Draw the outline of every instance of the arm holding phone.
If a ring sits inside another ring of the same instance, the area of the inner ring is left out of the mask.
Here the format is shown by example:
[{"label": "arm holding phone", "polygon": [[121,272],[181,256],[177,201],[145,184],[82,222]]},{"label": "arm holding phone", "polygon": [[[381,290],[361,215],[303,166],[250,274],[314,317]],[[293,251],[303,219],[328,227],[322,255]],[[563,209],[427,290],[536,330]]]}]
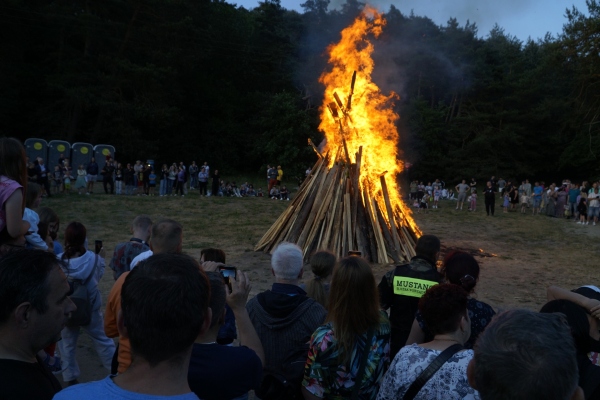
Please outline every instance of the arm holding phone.
[{"label": "arm holding phone", "polygon": [[244,272],[238,271],[237,276],[231,279],[231,290],[227,289],[226,302],[232,310],[234,314],[238,330],[240,343],[254,351],[260,359],[263,365],[265,365],[265,358],[262,344],[253,326],[248,313],[246,309],[246,305],[251,288],[251,286],[247,276]]}]

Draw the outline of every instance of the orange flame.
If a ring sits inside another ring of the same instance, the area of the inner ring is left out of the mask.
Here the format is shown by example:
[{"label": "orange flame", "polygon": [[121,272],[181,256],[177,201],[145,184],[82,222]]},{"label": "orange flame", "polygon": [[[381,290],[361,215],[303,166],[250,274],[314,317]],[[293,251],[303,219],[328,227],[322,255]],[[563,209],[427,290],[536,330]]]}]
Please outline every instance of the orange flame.
[{"label": "orange flame", "polygon": [[[419,238],[421,231],[413,220],[411,209],[402,202],[396,177],[403,169],[403,162],[397,158],[399,135],[395,124],[399,117],[393,110],[393,101],[399,97],[393,91],[386,97],[371,79],[374,63],[371,57],[374,47],[370,40],[371,36],[377,39],[387,21],[376,10],[367,6],[353,24],[342,31],[340,43],[329,45],[329,63],[332,67],[331,71],[322,74],[319,80],[326,86],[324,101],[321,111],[321,122],[319,129],[326,133],[327,145],[326,151],[332,152],[331,164],[335,163],[335,153],[343,147],[342,137],[345,139],[351,162],[356,162],[355,155],[363,145],[359,182],[362,190],[367,192],[371,198],[375,198],[382,210],[385,206],[379,177],[385,173],[391,202],[395,212],[401,215],[399,223],[407,223]],[[329,107],[336,93],[338,97],[338,117],[333,116]],[[356,80],[349,110],[347,102],[350,95],[351,77],[356,70]],[[390,223],[386,214],[385,219]]]}]

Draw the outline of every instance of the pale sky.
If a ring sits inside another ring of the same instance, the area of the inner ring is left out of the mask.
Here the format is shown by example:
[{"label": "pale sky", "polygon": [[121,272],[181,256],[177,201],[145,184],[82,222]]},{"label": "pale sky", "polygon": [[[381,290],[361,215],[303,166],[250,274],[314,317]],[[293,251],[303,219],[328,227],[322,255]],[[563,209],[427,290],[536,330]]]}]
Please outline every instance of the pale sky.
[{"label": "pale sky", "polygon": [[[437,25],[445,25],[449,18],[456,17],[461,27],[469,20],[476,23],[478,28],[478,35],[485,38],[496,22],[504,29],[506,33],[525,41],[529,37],[535,40],[543,37],[548,31],[555,37],[562,32],[562,27],[567,21],[564,10],[573,6],[587,14],[587,7],[584,0],[394,0],[371,0],[367,2],[383,11],[388,11],[391,3],[404,14],[409,15],[412,9],[416,15],[425,16],[433,20]],[[284,8],[296,10],[302,12],[300,5],[306,0],[281,0],[281,4]],[[226,0],[230,3],[250,9],[258,6],[258,0]],[[344,0],[331,0],[329,8],[330,10],[345,2]]]}]

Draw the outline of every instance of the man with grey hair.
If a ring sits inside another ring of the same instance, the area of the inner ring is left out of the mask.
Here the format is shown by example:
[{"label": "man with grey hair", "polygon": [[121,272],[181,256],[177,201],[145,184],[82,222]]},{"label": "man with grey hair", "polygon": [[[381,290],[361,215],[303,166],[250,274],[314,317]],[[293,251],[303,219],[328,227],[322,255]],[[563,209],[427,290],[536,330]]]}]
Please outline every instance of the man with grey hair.
[{"label": "man with grey hair", "polygon": [[555,400],[584,399],[583,391],[578,386],[578,371],[574,341],[564,316],[559,314],[542,314],[527,310],[510,310],[497,315],[479,337],[474,349],[474,357],[469,364],[467,372],[470,385],[478,391],[482,400],[520,399],[537,400]]},{"label": "man with grey hair", "polygon": [[[246,307],[253,325],[261,341],[265,355],[265,361],[264,370],[265,376],[276,373],[281,370],[282,364],[291,351],[307,342],[314,331],[324,322],[326,311],[320,304],[307,296],[305,291],[301,289],[298,285],[303,273],[303,257],[301,249],[295,244],[284,242],[279,244],[273,253],[271,261],[272,270],[275,280],[271,289],[259,294],[249,301]],[[261,398],[261,393],[257,390],[257,396]]]}]

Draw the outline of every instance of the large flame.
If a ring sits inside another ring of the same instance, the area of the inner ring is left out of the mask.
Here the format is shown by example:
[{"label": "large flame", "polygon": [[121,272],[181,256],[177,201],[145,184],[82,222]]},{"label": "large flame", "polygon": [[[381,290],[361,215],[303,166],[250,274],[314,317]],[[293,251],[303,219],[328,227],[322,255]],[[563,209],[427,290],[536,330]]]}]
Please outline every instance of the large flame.
[{"label": "large flame", "polygon": [[[399,97],[393,92],[386,97],[371,79],[374,63],[371,57],[374,47],[368,37],[378,38],[386,22],[380,13],[367,6],[361,15],[357,17],[353,24],[342,31],[340,43],[329,45],[329,63],[332,67],[331,71],[322,74],[319,80],[326,86],[323,106],[321,108],[321,122],[319,129],[326,133],[327,150],[334,154],[344,146],[341,138],[345,138],[351,162],[356,162],[356,154],[363,145],[359,182],[362,190],[367,192],[371,198],[375,198],[381,209],[385,209],[380,176],[385,174],[391,203],[395,212],[400,211],[404,218],[399,223],[408,223],[417,236],[421,236],[421,232],[413,220],[411,210],[402,201],[396,177],[403,170],[403,164],[398,158],[398,134],[396,123],[399,117],[393,110],[393,101]],[[345,110],[348,117],[334,118],[328,106],[334,98],[335,92],[343,105],[340,115]],[[356,80],[350,109],[346,111],[352,77],[356,70]],[[330,161],[335,163],[335,155]]]}]

